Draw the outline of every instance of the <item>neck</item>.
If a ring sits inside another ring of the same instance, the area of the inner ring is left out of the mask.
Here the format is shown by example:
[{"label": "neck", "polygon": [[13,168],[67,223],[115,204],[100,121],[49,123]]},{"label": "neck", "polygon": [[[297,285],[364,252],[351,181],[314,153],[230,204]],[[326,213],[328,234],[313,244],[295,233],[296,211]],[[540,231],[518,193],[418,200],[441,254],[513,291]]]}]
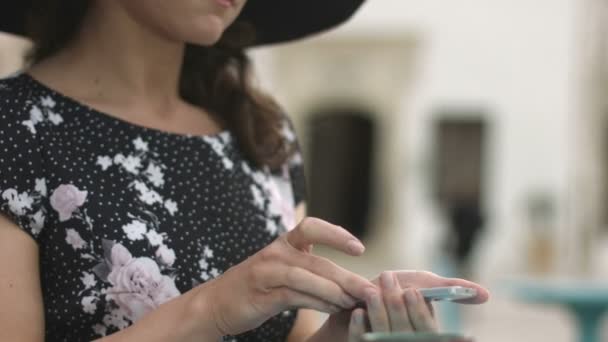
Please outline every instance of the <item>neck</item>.
[{"label": "neck", "polygon": [[[110,101],[114,102],[133,103],[143,99],[151,106],[150,100],[160,107],[165,107],[178,100],[178,90],[179,80],[185,46],[182,42],[171,41],[154,31],[137,23],[114,1],[95,1],[84,20],[80,32],[70,45],[56,55],[41,63],[52,64],[54,68],[38,68],[48,70],[58,70],[64,74],[63,79],[72,79],[79,83],[90,82],[89,86],[82,87],[75,96],[98,102]],[[75,89],[68,84],[67,88]]]}]

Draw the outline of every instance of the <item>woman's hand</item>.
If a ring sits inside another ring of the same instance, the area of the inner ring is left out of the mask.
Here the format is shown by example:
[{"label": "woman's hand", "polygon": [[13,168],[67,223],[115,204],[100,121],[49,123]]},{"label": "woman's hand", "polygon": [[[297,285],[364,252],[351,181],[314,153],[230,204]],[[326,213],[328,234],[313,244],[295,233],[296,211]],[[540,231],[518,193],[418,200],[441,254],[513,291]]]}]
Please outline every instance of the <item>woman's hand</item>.
[{"label": "woman's hand", "polygon": [[366,309],[356,309],[351,314],[348,337],[349,342],[358,342],[361,335],[367,331],[382,332],[437,332],[437,325],[434,319],[432,306],[426,302],[417,289],[412,287],[403,289],[392,272],[385,272],[380,275],[381,291],[375,293],[371,290],[366,301]]},{"label": "woman's hand", "polygon": [[307,308],[332,314],[353,308],[358,300],[364,299],[367,291],[377,290],[377,286],[364,278],[340,267],[326,259],[311,254],[313,244],[322,244],[355,256],[362,255],[364,248],[360,241],[342,228],[314,218],[306,218],[293,230],[281,236],[271,244],[241,263],[231,268],[218,278],[201,285],[196,298],[199,310],[210,310],[218,330],[224,335],[235,335],[256,328],[267,320],[283,311],[294,308]]},{"label": "woman's hand", "polygon": [[417,290],[419,288],[453,286],[460,286],[473,288],[477,290],[477,297],[459,302],[466,304],[480,304],[486,301],[490,297],[488,291],[479,285],[465,280],[459,279],[444,278],[429,272],[407,271],[400,271],[390,272],[386,271],[372,282],[381,286],[376,291],[368,290],[366,297],[366,309],[347,310],[336,314],[332,314],[320,330],[309,341],[332,341],[351,342],[358,341],[361,334],[371,331],[385,332],[390,331],[396,332],[419,331],[431,332],[437,330],[437,326],[433,316],[432,306],[425,301]]}]

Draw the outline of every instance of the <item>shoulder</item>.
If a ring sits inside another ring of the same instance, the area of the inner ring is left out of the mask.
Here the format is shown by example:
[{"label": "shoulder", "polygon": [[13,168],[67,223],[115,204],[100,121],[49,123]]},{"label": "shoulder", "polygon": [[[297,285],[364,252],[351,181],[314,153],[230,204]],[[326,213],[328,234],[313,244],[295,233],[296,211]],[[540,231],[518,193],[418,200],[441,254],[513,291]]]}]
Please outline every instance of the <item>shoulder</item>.
[{"label": "shoulder", "polygon": [[31,137],[36,135],[42,126],[60,125],[64,119],[59,115],[53,112],[55,106],[55,102],[51,96],[46,92],[31,78],[25,74],[18,73],[5,78],[0,78],[0,130],[7,136],[11,135],[16,136],[23,135]]},{"label": "shoulder", "polygon": [[28,86],[25,75],[21,74],[14,74],[4,78],[0,78],[0,128],[4,129],[9,128],[13,129],[17,128],[12,126],[29,119],[29,99],[32,95],[32,86]]},{"label": "shoulder", "polygon": [[38,148],[36,133],[37,124],[45,120],[44,112],[39,107],[33,100],[35,93],[34,85],[29,85],[23,74],[16,74],[14,75],[0,79],[0,163],[0,174],[5,173],[10,166],[14,166],[17,160],[29,157],[38,156],[37,152]]},{"label": "shoulder", "polygon": [[20,75],[0,79],[0,212],[10,218],[20,227],[34,237],[40,232],[44,218],[41,213],[37,213],[33,210],[40,204],[35,200],[41,197],[33,191],[44,192],[40,189],[46,189],[44,177],[40,145],[36,133],[36,125],[45,120],[42,110],[36,111],[36,106],[31,100],[35,95],[34,88],[28,90],[28,85]]},{"label": "shoulder", "polygon": [[22,73],[15,73],[4,77],[0,77],[0,99],[3,99],[2,104],[5,104],[6,100],[20,98],[27,93],[28,84],[26,75]]},{"label": "shoulder", "polygon": [[34,85],[22,74],[17,74],[0,80],[0,177],[4,180],[8,178],[24,178],[28,171],[37,171],[41,166],[41,147],[39,135],[42,125],[49,119],[49,114],[40,103],[42,98]]}]

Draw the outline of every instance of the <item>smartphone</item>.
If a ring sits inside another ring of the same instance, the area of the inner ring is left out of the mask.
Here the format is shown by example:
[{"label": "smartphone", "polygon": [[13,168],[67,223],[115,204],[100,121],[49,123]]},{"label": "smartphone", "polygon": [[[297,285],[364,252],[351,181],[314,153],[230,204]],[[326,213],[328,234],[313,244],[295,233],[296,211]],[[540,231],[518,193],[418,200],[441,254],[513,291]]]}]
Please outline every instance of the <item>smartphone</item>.
[{"label": "smartphone", "polygon": [[364,342],[474,342],[471,338],[460,335],[454,334],[424,333],[366,333],[361,336],[361,341]]},{"label": "smartphone", "polygon": [[[424,298],[428,301],[455,301],[473,298],[477,295],[477,291],[475,289],[458,286],[451,286],[449,287],[421,288],[418,290]],[[356,304],[356,307],[362,308],[366,308],[366,303],[362,301]]]},{"label": "smartphone", "polygon": [[429,301],[454,301],[468,299],[473,298],[477,296],[477,291],[472,288],[463,287],[459,286],[452,286],[449,287],[422,288],[418,290],[425,299]]}]

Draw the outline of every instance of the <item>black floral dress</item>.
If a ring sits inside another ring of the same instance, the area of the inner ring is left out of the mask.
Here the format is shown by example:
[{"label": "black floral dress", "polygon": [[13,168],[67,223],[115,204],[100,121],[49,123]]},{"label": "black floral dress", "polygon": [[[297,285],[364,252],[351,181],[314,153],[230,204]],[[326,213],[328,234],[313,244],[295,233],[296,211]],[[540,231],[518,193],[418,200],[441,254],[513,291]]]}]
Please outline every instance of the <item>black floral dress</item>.
[{"label": "black floral dress", "polygon": [[[300,153],[295,153],[280,170],[259,169],[247,162],[229,131],[205,136],[175,134],[139,126],[95,110],[48,88],[24,73],[0,80],[0,211],[32,237],[39,247],[41,284],[43,292],[47,341],[88,341],[124,329],[161,304],[220,274],[272,242],[278,235],[295,226],[295,206],[304,200],[304,184]],[[236,337],[225,337],[226,341],[284,341],[294,323],[296,311],[286,311],[268,321],[258,329]],[[295,135],[286,119],[283,134],[295,144]]]}]

